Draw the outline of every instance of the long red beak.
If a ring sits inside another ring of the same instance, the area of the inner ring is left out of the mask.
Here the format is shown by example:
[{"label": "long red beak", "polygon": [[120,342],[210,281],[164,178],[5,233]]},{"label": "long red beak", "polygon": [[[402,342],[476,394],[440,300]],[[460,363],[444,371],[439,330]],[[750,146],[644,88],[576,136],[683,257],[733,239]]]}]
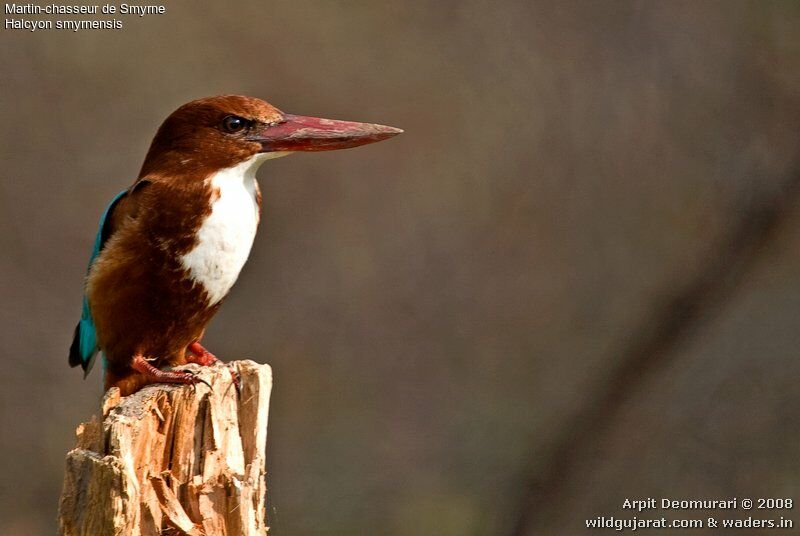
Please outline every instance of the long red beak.
[{"label": "long red beak", "polygon": [[302,116],[285,113],[283,122],[265,128],[253,134],[248,139],[262,143],[262,152],[291,151],[319,151],[345,149],[385,140],[403,132],[403,130],[397,128],[375,124],[344,121]]}]

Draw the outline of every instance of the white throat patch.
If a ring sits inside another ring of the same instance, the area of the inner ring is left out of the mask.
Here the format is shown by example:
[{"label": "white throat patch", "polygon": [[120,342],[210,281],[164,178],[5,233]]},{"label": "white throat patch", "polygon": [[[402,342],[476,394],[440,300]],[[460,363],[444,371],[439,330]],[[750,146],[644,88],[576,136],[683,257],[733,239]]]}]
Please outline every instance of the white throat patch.
[{"label": "white throat patch", "polygon": [[212,188],[220,194],[212,199],[211,212],[203,221],[197,232],[197,243],[194,248],[180,258],[180,262],[195,282],[203,286],[209,296],[209,305],[214,305],[225,297],[235,282],[248,257],[254,240],[259,219],[259,207],[256,199],[258,190],[255,173],[264,161],[289,154],[285,152],[260,153],[240,164],[217,172],[208,179]]}]

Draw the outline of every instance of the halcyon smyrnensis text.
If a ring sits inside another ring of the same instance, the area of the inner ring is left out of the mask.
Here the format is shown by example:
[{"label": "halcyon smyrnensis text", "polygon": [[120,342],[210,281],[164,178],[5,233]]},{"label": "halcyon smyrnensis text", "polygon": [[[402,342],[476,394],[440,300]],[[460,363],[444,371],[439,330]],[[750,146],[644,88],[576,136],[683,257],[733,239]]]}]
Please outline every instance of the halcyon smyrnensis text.
[{"label": "halcyon smyrnensis text", "polygon": [[188,102],[169,116],[157,131],[136,181],[113,199],[102,216],[89,265],[81,319],[77,325],[69,357],[70,366],[80,366],[88,373],[98,352],[105,356],[105,388],[117,386],[125,396],[150,383],[162,382],[194,384],[198,380],[193,373],[168,369],[186,363],[210,365],[218,360],[200,344],[204,331],[236,280],[250,252],[260,217],[261,196],[255,174],[264,161],[300,151],[319,151],[349,148],[384,140],[403,132],[399,129],[381,125],[290,115],[259,99],[241,96],[219,96]]}]

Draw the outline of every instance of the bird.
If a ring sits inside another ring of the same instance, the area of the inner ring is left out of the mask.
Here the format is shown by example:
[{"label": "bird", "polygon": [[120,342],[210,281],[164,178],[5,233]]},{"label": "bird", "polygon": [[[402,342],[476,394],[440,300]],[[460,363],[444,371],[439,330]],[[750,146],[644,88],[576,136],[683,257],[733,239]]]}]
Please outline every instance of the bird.
[{"label": "bird", "polygon": [[261,195],[255,172],[268,160],[296,153],[345,149],[385,140],[403,132],[398,127],[287,114],[262,99],[239,95],[221,95],[189,101],[169,115],[156,132],[136,180],[113,198],[101,216],[85,280],[81,317],[75,329],[69,353],[69,366],[81,366],[86,378],[99,352],[103,356],[105,389],[117,386],[124,397],[152,383],[192,384],[201,381],[196,373],[173,368],[189,363],[207,366],[218,364],[218,358],[201,344],[205,330],[234,284],[251,251],[261,215]]}]

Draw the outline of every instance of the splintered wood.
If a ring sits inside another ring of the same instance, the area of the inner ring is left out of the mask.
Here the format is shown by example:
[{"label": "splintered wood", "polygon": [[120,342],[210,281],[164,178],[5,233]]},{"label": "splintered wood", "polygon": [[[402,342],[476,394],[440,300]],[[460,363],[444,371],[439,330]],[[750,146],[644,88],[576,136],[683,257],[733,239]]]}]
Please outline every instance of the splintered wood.
[{"label": "splintered wood", "polygon": [[205,367],[187,366],[182,368],[195,371],[211,385],[181,386],[153,385],[120,400],[118,389],[111,389],[103,399],[103,422],[95,418],[77,428],[77,447],[67,454],[64,485],[59,510],[60,534],[67,536],[147,536],[165,534],[200,536],[266,535],[268,529],[265,517],[265,454],[269,400],[272,382],[270,367],[249,361],[231,363],[241,377],[241,393],[237,392],[228,369],[223,366]]}]

